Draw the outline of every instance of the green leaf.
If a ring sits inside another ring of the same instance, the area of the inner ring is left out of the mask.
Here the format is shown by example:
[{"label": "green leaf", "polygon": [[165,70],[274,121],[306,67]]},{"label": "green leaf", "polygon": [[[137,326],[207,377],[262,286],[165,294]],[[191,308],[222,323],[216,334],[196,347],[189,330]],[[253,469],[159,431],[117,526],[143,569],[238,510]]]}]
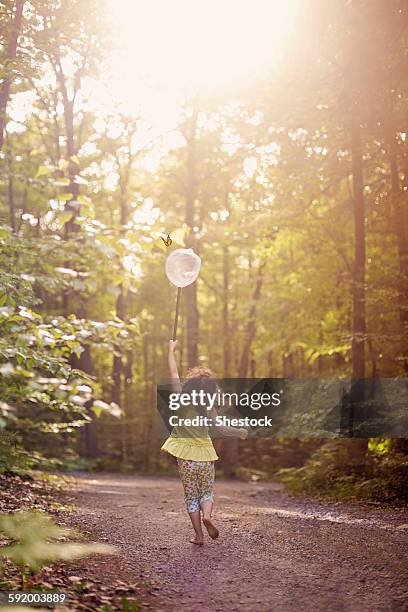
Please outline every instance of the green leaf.
[{"label": "green leaf", "polygon": [[70,158],[70,160],[74,163],[79,166],[80,165],[80,161],[77,155],[72,155]]},{"label": "green leaf", "polygon": [[77,201],[81,202],[80,203],[85,205],[90,204],[92,203],[91,199],[87,196],[83,195],[79,195],[77,198]]},{"label": "green leaf", "polygon": [[62,159],[60,160],[59,161],[58,166],[60,170],[64,170],[69,166],[69,162],[67,160],[63,159]]},{"label": "green leaf", "polygon": [[69,186],[70,184],[70,180],[67,178],[59,178],[54,181],[54,185],[63,187],[64,186]]},{"label": "green leaf", "polygon": [[19,512],[13,515],[0,515],[0,532],[14,543],[10,545],[1,547],[0,552],[0,557],[9,559],[20,569],[27,568],[36,573],[47,563],[60,560],[69,561],[95,553],[112,554],[117,551],[113,546],[95,543],[86,544],[71,542],[49,541],[72,536],[74,532],[67,528],[58,526],[48,515],[37,512]]},{"label": "green leaf", "polygon": [[109,404],[101,400],[95,400],[93,404],[92,409],[97,416],[99,417],[102,411],[106,412],[118,418],[122,415],[122,411],[120,407],[116,403],[112,402]]},{"label": "green leaf", "polygon": [[73,211],[64,211],[60,213],[59,213],[57,217],[58,221],[63,225],[64,225],[73,218]]},{"label": "green leaf", "polygon": [[58,200],[61,201],[66,202],[72,199],[74,199],[73,198],[72,194],[68,192],[69,193],[62,193],[57,196]]},{"label": "green leaf", "polygon": [[7,230],[9,229],[3,226],[0,226],[0,238],[5,238],[10,236],[10,230]]},{"label": "green leaf", "polygon": [[41,165],[38,169],[37,173],[35,177],[35,178],[39,178],[50,174],[54,171],[55,168],[52,166],[47,166]]}]

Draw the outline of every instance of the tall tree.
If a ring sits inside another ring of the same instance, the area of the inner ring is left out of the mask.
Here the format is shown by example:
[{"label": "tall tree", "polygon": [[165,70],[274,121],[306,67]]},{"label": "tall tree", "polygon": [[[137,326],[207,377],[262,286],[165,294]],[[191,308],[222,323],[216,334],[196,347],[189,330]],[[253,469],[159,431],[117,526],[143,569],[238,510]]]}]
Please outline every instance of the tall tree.
[{"label": "tall tree", "polygon": [[14,64],[16,59],[19,34],[22,26],[23,11],[25,0],[15,0],[12,5],[11,24],[8,28],[6,26],[4,30],[9,32],[9,38],[7,44],[3,61],[4,65],[2,78],[2,82],[0,88],[0,151],[3,147],[4,139],[4,133],[6,121],[7,107],[10,95],[10,90],[14,74]]},{"label": "tall tree", "polygon": [[365,263],[366,259],[365,238],[365,217],[364,194],[363,168],[362,155],[361,129],[357,119],[352,126],[351,137],[352,170],[353,190],[354,228],[354,266],[353,289],[353,327],[352,350],[352,373],[354,378],[364,378],[365,372],[365,336],[366,332],[365,313]]},{"label": "tall tree", "polygon": [[[195,236],[196,212],[197,184],[197,122],[199,113],[198,108],[194,105],[189,116],[186,119],[183,129],[183,134],[186,141],[186,165],[185,169],[186,173],[185,198],[185,222],[190,231],[187,240],[187,246],[197,250],[197,246]],[[194,367],[198,362],[198,337],[199,333],[198,320],[197,291],[197,284],[193,283],[184,289],[184,293],[186,305],[187,349],[187,358],[189,367]]]}]

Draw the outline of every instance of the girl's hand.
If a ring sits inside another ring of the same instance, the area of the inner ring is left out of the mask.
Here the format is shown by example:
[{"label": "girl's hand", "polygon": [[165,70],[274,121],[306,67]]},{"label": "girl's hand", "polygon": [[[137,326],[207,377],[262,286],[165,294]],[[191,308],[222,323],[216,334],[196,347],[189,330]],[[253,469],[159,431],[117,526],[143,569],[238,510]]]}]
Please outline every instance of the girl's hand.
[{"label": "girl's hand", "polygon": [[177,341],[178,340],[170,340],[169,343],[169,353],[174,353],[176,349]]},{"label": "girl's hand", "polygon": [[240,439],[244,440],[247,439],[248,435],[248,430],[241,428],[240,431]]}]

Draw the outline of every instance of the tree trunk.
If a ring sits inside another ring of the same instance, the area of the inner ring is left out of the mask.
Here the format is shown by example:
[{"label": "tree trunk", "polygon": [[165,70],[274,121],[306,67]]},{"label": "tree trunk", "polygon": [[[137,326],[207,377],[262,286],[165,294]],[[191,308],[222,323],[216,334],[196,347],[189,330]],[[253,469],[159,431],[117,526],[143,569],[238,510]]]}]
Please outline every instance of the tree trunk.
[{"label": "tree trunk", "polygon": [[273,352],[269,349],[267,356],[267,376],[272,379],[275,375],[274,369],[274,365]]},{"label": "tree trunk", "polygon": [[233,438],[223,440],[222,448],[223,450],[223,460],[224,474],[226,478],[235,478],[236,474],[236,470],[238,466],[239,454],[238,439]]},{"label": "tree trunk", "polygon": [[[193,232],[195,216],[196,184],[196,137],[198,110],[194,109],[191,117],[189,123],[186,136],[187,146],[187,166],[186,189],[186,208],[185,221],[190,230],[187,246],[193,248],[196,246]],[[197,296],[197,284],[193,283],[184,289],[184,293],[186,306],[187,346],[187,357],[188,367],[194,367],[198,362],[198,319]]]},{"label": "tree trunk", "polygon": [[150,430],[148,442],[149,450],[148,456],[149,460],[148,467],[148,471],[154,473],[157,468],[158,453],[157,436],[156,425],[157,427],[157,412],[155,408],[155,393],[156,385],[155,387],[157,372],[157,359],[156,342],[153,337],[153,352],[152,367],[150,375],[150,387],[148,408],[150,415]]},{"label": "tree trunk", "polygon": [[[366,332],[365,309],[365,209],[364,196],[363,169],[361,133],[360,123],[354,118],[351,130],[351,143],[352,165],[354,224],[354,267],[353,290],[353,323],[352,346],[352,379],[362,379],[365,375],[365,336]],[[365,469],[365,458],[368,444],[368,440],[363,438],[353,438],[353,422],[349,434],[353,439],[342,439],[343,446],[350,458],[350,462],[359,473],[363,474]],[[353,385],[352,394],[357,396],[354,400],[358,403],[360,399],[359,394],[359,385]]]},{"label": "tree trunk", "polygon": [[397,453],[403,454],[404,455],[408,455],[408,438],[397,438],[392,441],[392,452]]},{"label": "tree trunk", "polygon": [[[117,345],[115,349],[117,353],[113,357],[113,368],[112,372],[113,384],[114,382],[111,396],[113,401],[120,406],[122,405],[122,375],[123,369],[122,358],[119,347]],[[125,302],[123,292],[123,288],[121,285],[119,294],[116,301],[116,316],[123,321],[125,317]]]},{"label": "tree trunk", "polygon": [[256,316],[258,303],[260,298],[264,275],[264,269],[265,265],[264,263],[259,266],[254,292],[252,298],[251,308],[249,313],[244,344],[242,352],[238,376],[240,378],[246,378],[248,370],[250,350],[256,333]]},{"label": "tree trunk", "polygon": [[72,158],[77,152],[75,144],[74,125],[74,100],[69,100],[66,86],[65,75],[60,67],[60,85],[62,93],[64,108],[65,138],[66,136],[66,152],[69,164],[68,169],[68,176],[70,183],[68,189],[72,196],[70,200],[66,203],[66,210],[72,213],[71,219],[66,223],[65,228],[66,238],[72,233],[77,233],[80,227],[76,224],[75,220],[79,213],[78,198],[80,190],[79,185],[75,181],[75,177],[79,170],[76,163]]},{"label": "tree trunk", "polygon": [[[397,241],[399,268],[398,292],[399,298],[399,314],[401,333],[403,340],[402,361],[405,374],[408,374],[408,252],[407,225],[403,195],[401,191],[398,166],[398,150],[392,105],[389,106],[385,123],[386,129],[386,140],[388,145],[391,181],[391,213],[393,221],[393,226]],[[408,183],[408,174],[407,172],[405,181]]]},{"label": "tree trunk", "polygon": [[15,209],[14,192],[14,183],[13,166],[12,155],[13,155],[11,146],[8,146],[7,156],[8,172],[8,196],[9,218],[10,225],[14,233],[16,229]]},{"label": "tree trunk", "polygon": [[[256,331],[256,314],[258,302],[260,297],[263,280],[264,264],[261,264],[258,270],[257,277],[247,324],[246,333],[241,359],[238,376],[240,378],[246,378],[248,372],[249,362],[249,358],[252,344]],[[238,465],[239,455],[238,440],[232,438],[224,441],[225,466],[224,471],[226,477],[235,477],[236,469]],[[255,361],[251,366],[254,374]]]},{"label": "tree trunk", "polygon": [[[118,346],[117,348],[118,354],[114,356],[113,365],[113,375],[114,387],[113,392],[114,402],[124,409],[124,421],[122,425],[122,461],[125,465],[128,461],[128,426],[127,422],[130,416],[125,402],[126,384],[126,374],[123,356]],[[128,131],[128,152],[129,156],[126,165],[124,169],[119,168],[120,179],[119,183],[120,191],[119,196],[120,218],[120,225],[119,234],[122,239],[126,234],[126,227],[129,221],[128,191],[131,167],[133,162],[131,151],[131,133]],[[122,282],[119,286],[119,293],[116,302],[116,315],[121,321],[126,322],[128,314],[127,310],[128,294]]]},{"label": "tree trunk", "polygon": [[[85,425],[84,432],[85,454],[87,458],[97,458],[99,455],[99,450],[97,430],[97,425],[94,416],[95,416],[91,410],[92,406],[92,400],[85,404],[92,417],[92,421]],[[92,374],[93,367],[90,346],[85,345],[77,364],[73,363],[74,367],[77,367],[87,373]]]},{"label": "tree trunk", "polygon": [[[64,236],[67,241],[71,234],[78,232],[79,226],[75,223],[75,219],[79,212],[77,199],[79,195],[79,186],[75,181],[75,176],[77,173],[76,163],[71,158],[76,154],[74,128],[74,99],[70,100],[68,94],[66,79],[59,55],[57,55],[56,60],[58,68],[55,68],[57,78],[62,96],[64,112],[65,139],[66,141],[66,153],[68,164],[69,185],[68,190],[71,195],[70,200],[66,202],[65,209],[73,214],[70,219],[66,222],[64,228]],[[65,317],[70,314],[70,300],[67,290],[63,294],[63,308]]]},{"label": "tree trunk", "polygon": [[196,283],[194,283],[183,290],[185,295],[186,309],[187,344],[187,365],[191,368],[198,364],[198,318],[197,295]]},{"label": "tree trunk", "polygon": [[352,168],[353,190],[354,224],[354,255],[353,302],[352,365],[352,372],[353,378],[364,378],[365,372],[365,335],[366,331],[365,314],[365,216],[364,197],[361,129],[358,123],[354,122],[351,135]]},{"label": "tree trunk", "polygon": [[256,362],[253,354],[251,354],[250,363],[250,378],[256,378]]},{"label": "tree trunk", "polygon": [[[150,389],[150,383],[151,365],[149,362],[149,353],[148,336],[145,335],[142,340],[143,375],[143,401],[145,406],[149,407]],[[143,433],[144,437],[143,454],[143,461],[144,469],[148,472],[150,463],[150,432],[152,424],[151,423],[153,416],[148,409],[143,416]]]},{"label": "tree trunk", "polygon": [[283,357],[283,372],[284,378],[293,378],[294,376],[294,358],[292,353],[288,350],[286,353]]},{"label": "tree trunk", "polygon": [[222,311],[223,327],[223,366],[224,378],[230,378],[230,358],[229,313],[229,251],[227,246],[223,246],[223,307]]},{"label": "tree trunk", "polygon": [[18,37],[21,29],[22,21],[22,16],[25,0],[16,0],[14,4],[14,15],[9,39],[5,56],[4,68],[3,72],[4,76],[0,91],[0,150],[2,149],[4,142],[4,134],[6,122],[6,114],[12,80],[11,69],[17,53],[17,49]]}]

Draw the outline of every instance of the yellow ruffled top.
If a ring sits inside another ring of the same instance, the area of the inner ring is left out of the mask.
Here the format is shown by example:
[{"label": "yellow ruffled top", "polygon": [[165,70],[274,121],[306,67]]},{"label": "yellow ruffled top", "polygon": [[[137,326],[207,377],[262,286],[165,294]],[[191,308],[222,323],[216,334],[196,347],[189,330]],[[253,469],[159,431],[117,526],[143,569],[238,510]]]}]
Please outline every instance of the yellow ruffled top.
[{"label": "yellow ruffled top", "polygon": [[208,433],[208,428],[196,426],[194,427],[178,426],[173,428],[172,432],[161,448],[161,449],[178,458],[193,461],[214,461],[219,458],[216,452],[211,439]]}]

